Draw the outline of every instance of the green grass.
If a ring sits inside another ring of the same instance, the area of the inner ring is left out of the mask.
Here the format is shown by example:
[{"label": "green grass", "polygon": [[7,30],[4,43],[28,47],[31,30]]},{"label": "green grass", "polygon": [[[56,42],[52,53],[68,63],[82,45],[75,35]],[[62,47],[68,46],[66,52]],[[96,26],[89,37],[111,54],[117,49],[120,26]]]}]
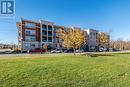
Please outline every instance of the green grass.
[{"label": "green grass", "polygon": [[59,56],[60,55],[39,55],[35,55],[8,56],[0,56],[0,87],[129,87],[130,85],[130,54],[114,54],[114,56],[105,56],[93,57],[79,56],[65,55],[63,54]]}]

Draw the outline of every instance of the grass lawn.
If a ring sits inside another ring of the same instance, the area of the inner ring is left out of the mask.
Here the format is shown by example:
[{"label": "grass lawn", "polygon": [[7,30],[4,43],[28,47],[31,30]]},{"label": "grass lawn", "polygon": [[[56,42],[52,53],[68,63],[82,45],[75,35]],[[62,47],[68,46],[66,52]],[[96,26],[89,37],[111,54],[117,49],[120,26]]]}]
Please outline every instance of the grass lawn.
[{"label": "grass lawn", "polygon": [[38,55],[32,54],[34,55],[6,56],[0,56],[0,87],[130,87],[130,54],[114,54],[114,56],[105,56],[93,57],[81,56],[63,55]]}]

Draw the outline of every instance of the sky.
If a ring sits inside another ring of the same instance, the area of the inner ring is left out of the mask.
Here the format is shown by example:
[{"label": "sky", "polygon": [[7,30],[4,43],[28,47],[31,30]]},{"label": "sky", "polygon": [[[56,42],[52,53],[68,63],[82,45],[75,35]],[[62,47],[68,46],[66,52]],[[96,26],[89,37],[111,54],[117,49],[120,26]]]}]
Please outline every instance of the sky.
[{"label": "sky", "polygon": [[20,21],[21,16],[22,18],[31,20],[38,21],[41,19],[47,20],[53,22],[55,22],[56,25],[69,26],[73,26],[80,27],[84,29],[92,28],[97,30],[110,33],[112,39],[116,39],[121,38],[125,40],[130,40],[130,0],[15,0],[15,18],[10,19],[6,18],[0,18],[0,43],[17,43],[17,35],[18,37],[17,31],[16,22]]}]

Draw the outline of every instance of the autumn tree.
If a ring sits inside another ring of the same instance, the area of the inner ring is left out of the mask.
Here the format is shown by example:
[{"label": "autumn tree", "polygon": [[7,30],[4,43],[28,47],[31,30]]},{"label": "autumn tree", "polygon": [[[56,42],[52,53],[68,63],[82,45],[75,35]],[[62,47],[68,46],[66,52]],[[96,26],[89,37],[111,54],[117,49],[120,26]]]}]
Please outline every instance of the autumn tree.
[{"label": "autumn tree", "polygon": [[107,33],[102,32],[98,33],[97,38],[98,38],[99,46],[99,47],[102,46],[108,48],[109,48],[110,37]]},{"label": "autumn tree", "polygon": [[106,33],[100,32],[98,35],[99,42],[104,43],[110,42],[109,41],[109,35]]},{"label": "autumn tree", "polygon": [[67,32],[63,34],[63,46],[67,48],[73,48],[74,52],[74,56],[75,54],[75,50],[79,48],[80,48],[80,46],[86,42],[85,36],[83,32],[84,31],[82,31],[79,29],[70,29],[66,31]]}]

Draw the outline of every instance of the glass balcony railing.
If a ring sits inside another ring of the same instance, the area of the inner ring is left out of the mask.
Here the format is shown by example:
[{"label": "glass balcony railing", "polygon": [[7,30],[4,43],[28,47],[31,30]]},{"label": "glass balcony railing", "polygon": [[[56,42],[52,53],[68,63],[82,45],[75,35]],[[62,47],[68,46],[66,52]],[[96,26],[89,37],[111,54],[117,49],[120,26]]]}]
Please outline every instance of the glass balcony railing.
[{"label": "glass balcony railing", "polygon": [[42,28],[43,31],[47,31],[47,28]]},{"label": "glass balcony railing", "polygon": [[52,42],[52,40],[48,40],[48,42]]},{"label": "glass balcony railing", "polygon": [[42,35],[47,35],[47,33],[46,32],[42,32]]},{"label": "glass balcony railing", "polygon": [[52,28],[48,28],[48,31],[52,31]]},{"label": "glass balcony railing", "polygon": [[41,41],[46,42],[48,41],[44,39]]},{"label": "glass balcony railing", "polygon": [[52,34],[48,34],[48,37],[52,37]]},{"label": "glass balcony railing", "polygon": [[30,36],[28,35],[34,36],[37,34],[31,33],[27,33],[24,35]]}]

